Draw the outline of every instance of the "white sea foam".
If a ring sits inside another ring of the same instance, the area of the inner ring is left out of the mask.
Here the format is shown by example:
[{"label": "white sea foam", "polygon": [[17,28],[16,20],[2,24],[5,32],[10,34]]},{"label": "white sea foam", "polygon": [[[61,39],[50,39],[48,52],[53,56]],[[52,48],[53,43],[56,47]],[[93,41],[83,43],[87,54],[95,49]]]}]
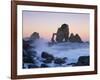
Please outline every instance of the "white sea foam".
[{"label": "white sea foam", "polygon": [[36,40],[34,44],[36,47],[35,51],[37,51],[39,57],[43,51],[45,52],[49,52],[47,53],[54,55],[52,56],[63,58],[63,57],[67,57],[68,59],[68,61],[66,62],[71,63],[76,63],[79,57],[82,56],[88,56],[89,54],[89,43],[76,43],[66,42],[54,44],[51,46],[48,45],[48,41],[47,41],[43,39],[38,39],[40,40]]}]

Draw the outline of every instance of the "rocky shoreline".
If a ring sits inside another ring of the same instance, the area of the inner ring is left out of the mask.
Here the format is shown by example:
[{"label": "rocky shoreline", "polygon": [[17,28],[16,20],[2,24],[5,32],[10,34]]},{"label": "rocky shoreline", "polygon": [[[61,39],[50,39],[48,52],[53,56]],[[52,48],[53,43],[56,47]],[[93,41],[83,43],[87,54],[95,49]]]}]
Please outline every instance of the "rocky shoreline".
[{"label": "rocky shoreline", "polygon": [[[38,32],[33,32],[31,36],[29,38],[25,39],[23,39],[23,62],[22,60],[23,64],[23,67],[24,69],[29,68],[40,68],[44,67],[42,68],[47,67],[60,67],[75,66],[88,66],[89,64],[89,58],[91,57],[87,56],[81,56],[79,57],[77,62],[75,63],[68,63],[69,57],[57,57],[52,54],[49,54],[51,53],[45,51],[45,50],[41,52],[41,55],[38,55],[38,52],[34,49],[36,49],[35,42],[36,41],[40,39],[40,36]],[[67,42],[76,43],[80,43],[80,44],[84,43],[79,35],[80,34],[75,33],[77,34],[71,33],[69,32],[69,28],[68,24],[62,24],[60,28],[59,27],[56,33],[53,33],[51,40],[52,41],[47,43],[49,44],[47,45],[52,46],[56,44]],[[42,45],[40,44],[40,46],[44,46]],[[73,48],[74,50],[74,45]],[[59,53],[58,54],[59,56]]]}]

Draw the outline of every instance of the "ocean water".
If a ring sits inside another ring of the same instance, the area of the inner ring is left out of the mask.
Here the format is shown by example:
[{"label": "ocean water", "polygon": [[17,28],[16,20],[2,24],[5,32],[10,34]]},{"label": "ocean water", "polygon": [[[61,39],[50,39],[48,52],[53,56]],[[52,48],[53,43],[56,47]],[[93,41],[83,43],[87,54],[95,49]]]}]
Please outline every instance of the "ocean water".
[{"label": "ocean water", "polygon": [[[77,63],[79,57],[82,56],[89,56],[90,55],[89,52],[90,54],[89,49],[89,43],[83,42],[85,43],[75,43],[69,42],[55,43],[54,44],[50,43],[46,40],[42,38],[39,39],[32,42],[34,43],[29,44],[34,47],[30,50],[36,51],[37,52],[36,65],[41,66],[42,62],[43,64],[41,56],[42,52],[47,52],[49,54],[53,55],[54,57],[61,58],[67,57],[66,63],[61,66],[65,66],[63,67],[68,66],[70,66],[66,64],[75,63]],[[56,67],[57,65],[52,62],[53,63],[48,63],[46,64],[50,67]],[[28,68],[28,65],[30,65],[30,63],[24,63],[24,67]]]},{"label": "ocean water", "polygon": [[72,63],[76,63],[79,57],[82,56],[89,56],[89,43],[73,43],[69,42],[57,43],[50,46],[49,44],[48,46],[48,41],[47,41],[43,39],[38,39],[40,40],[36,40],[34,44],[36,46],[35,50],[38,54],[38,56],[41,56],[41,53],[44,52],[48,52],[48,53],[53,55],[55,57],[61,57],[59,58],[67,57],[68,59],[67,63],[68,62],[69,63],[74,62]]}]

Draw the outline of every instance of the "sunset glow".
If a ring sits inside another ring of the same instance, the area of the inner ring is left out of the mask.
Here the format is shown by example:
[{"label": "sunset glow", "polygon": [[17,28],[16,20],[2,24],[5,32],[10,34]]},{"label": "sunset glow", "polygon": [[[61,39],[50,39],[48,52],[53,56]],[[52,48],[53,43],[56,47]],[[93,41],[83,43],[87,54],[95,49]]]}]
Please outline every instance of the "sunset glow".
[{"label": "sunset glow", "polygon": [[51,12],[43,12],[27,11],[23,11],[23,37],[28,37],[34,32],[38,32],[41,38],[42,37],[46,39],[51,40],[52,34],[57,32],[57,30],[60,26],[61,28],[62,23],[63,25],[64,23],[69,25],[69,29],[70,33],[74,33],[74,34],[78,33],[84,42],[85,41],[89,41],[89,16],[90,18],[89,14],[84,13],[86,14],[84,14],[80,13],[82,14],[76,13],[63,13],[63,12],[61,13],[57,12],[59,13]]}]

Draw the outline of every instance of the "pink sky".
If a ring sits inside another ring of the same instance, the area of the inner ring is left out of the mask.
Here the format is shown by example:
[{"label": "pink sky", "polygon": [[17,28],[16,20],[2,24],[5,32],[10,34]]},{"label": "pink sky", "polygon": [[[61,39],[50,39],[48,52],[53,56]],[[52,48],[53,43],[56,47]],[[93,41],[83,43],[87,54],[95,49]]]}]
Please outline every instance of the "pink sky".
[{"label": "pink sky", "polygon": [[82,13],[80,14],[76,13],[78,14],[74,13],[63,13],[47,12],[41,12],[27,11],[23,11],[23,37],[28,37],[34,32],[38,32],[40,35],[42,37],[49,40],[51,39],[53,33],[57,32],[57,30],[60,26],[61,28],[61,25],[65,23],[69,25],[70,32],[71,34],[71,32],[76,34],[77,32],[80,35],[83,41],[88,41],[89,39],[89,14],[82,14]]}]

